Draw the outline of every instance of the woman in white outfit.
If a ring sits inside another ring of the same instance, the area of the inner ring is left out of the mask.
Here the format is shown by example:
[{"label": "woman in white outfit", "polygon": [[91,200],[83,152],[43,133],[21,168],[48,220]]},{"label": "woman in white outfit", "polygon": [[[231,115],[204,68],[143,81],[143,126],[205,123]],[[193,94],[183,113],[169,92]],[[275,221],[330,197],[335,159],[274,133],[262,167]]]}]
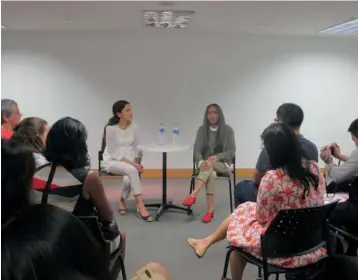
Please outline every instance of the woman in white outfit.
[{"label": "woman in white outfit", "polygon": [[138,148],[137,130],[136,126],[132,123],[132,111],[129,101],[121,100],[113,104],[112,110],[113,116],[109,121],[105,131],[105,141],[106,145],[103,155],[103,160],[102,165],[105,172],[117,175],[123,175],[123,188],[121,197],[119,203],[119,210],[121,215],[126,214],[126,206],[125,201],[132,191],[137,204],[137,212],[144,221],[151,222],[153,219],[147,210],[143,202],[141,194],[141,186],[139,174],[143,172],[143,167],[140,162],[141,152]]}]

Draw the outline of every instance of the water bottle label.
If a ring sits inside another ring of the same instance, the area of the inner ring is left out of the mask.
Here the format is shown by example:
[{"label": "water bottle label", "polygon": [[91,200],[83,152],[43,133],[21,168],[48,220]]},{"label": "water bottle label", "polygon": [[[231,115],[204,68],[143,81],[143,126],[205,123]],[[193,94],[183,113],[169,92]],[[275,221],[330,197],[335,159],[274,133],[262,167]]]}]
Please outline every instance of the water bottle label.
[{"label": "water bottle label", "polygon": [[165,131],[165,129],[164,128],[160,128],[159,131],[160,133],[164,133]]}]

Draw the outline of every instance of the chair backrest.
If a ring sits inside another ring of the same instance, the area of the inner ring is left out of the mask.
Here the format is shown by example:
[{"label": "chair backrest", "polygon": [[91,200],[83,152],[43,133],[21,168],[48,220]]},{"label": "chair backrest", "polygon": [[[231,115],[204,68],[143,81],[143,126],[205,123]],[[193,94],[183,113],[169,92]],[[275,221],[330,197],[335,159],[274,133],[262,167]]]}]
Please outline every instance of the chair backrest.
[{"label": "chair backrest", "polygon": [[266,231],[261,237],[262,254],[264,258],[272,257],[270,258],[297,256],[303,255],[327,244],[329,232],[327,219],[332,209],[334,208],[338,201],[321,206],[305,208],[281,210],[274,219]]}]

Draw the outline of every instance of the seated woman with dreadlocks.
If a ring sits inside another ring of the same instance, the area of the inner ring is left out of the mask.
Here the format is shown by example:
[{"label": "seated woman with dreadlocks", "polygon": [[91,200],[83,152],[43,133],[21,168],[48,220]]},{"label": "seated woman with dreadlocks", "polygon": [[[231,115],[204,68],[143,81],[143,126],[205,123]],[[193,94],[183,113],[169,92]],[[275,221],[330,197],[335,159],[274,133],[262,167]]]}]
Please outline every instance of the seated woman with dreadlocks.
[{"label": "seated woman with dreadlocks", "polygon": [[203,125],[198,129],[194,147],[194,160],[198,167],[199,171],[194,191],[183,201],[183,205],[188,207],[192,205],[196,202],[196,198],[200,190],[205,186],[206,188],[208,208],[206,213],[201,220],[205,223],[210,223],[214,215],[214,204],[215,180],[217,173],[226,174],[230,173],[230,166],[235,155],[235,139],[233,129],[225,123],[224,115],[219,105],[215,104],[211,104],[206,107]]},{"label": "seated woman with dreadlocks", "polygon": [[[308,160],[293,131],[283,123],[275,123],[266,128],[262,135],[263,145],[268,154],[272,169],[267,171],[260,184],[258,192],[257,202],[246,202],[239,205],[236,209],[219,227],[215,232],[202,239],[189,238],[188,242],[198,257],[203,257],[210,246],[217,242],[226,238],[231,245],[241,248],[258,258],[261,258],[260,236],[264,233],[280,210],[285,209],[312,207],[324,205],[324,191],[325,185],[323,177],[316,162]],[[268,259],[269,264],[289,268],[305,266],[318,261],[325,255],[325,250],[320,248],[310,253],[293,257]],[[235,250],[230,257],[230,261],[232,280],[241,280],[246,262]]]}]

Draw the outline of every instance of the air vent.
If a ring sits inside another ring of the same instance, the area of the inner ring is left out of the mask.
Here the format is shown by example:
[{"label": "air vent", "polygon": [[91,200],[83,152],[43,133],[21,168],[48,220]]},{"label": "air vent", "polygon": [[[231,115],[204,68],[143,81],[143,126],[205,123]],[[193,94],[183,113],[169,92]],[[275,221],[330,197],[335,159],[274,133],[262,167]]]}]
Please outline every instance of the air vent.
[{"label": "air vent", "polygon": [[187,27],[190,18],[193,14],[195,12],[191,11],[144,11],[144,18],[145,26],[151,28],[183,28]]}]

